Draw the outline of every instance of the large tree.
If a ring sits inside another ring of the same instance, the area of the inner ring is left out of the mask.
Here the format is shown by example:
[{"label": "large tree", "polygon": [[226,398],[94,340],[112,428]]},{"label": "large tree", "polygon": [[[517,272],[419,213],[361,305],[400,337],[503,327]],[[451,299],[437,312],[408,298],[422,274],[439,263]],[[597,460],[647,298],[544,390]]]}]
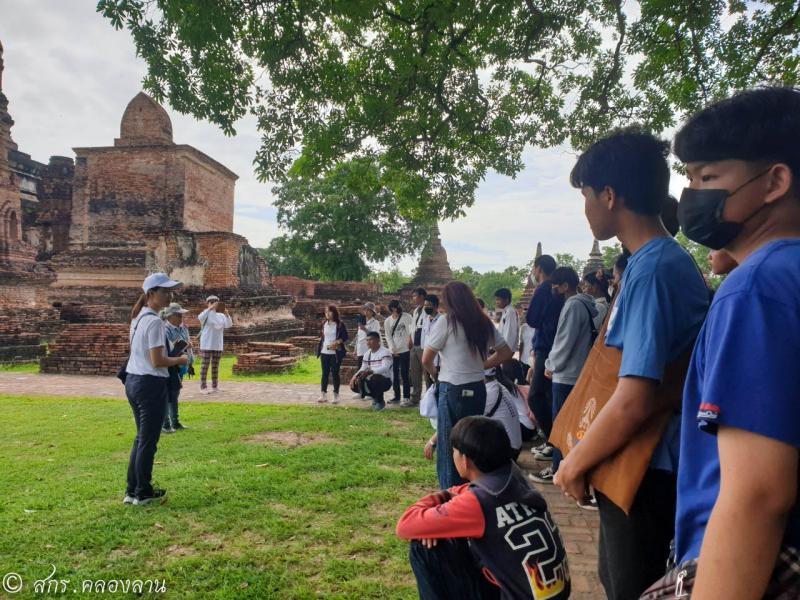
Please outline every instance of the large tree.
[{"label": "large tree", "polygon": [[316,177],[344,160],[370,154],[378,159],[390,200],[406,219],[456,217],[473,202],[475,189],[487,170],[513,176],[521,170],[524,146],[549,146],[566,142],[579,149],[613,126],[635,122],[660,132],[711,100],[747,86],[767,82],[797,84],[800,6],[796,0],[767,0],[759,3],[731,0],[511,0],[99,0],[98,9],[115,27],[128,29],[148,66],[145,87],[178,110],[208,120],[233,134],[237,120],[248,114],[256,115],[263,140],[255,162],[259,177],[279,183],[293,176]]}]

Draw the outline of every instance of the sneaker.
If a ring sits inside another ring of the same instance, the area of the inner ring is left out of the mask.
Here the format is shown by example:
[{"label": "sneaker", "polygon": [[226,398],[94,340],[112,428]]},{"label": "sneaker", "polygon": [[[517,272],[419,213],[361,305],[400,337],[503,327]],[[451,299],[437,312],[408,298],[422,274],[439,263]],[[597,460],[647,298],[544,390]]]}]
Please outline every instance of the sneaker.
[{"label": "sneaker", "polygon": [[174,429],[170,427],[162,427],[162,433],[169,434],[175,433],[175,429]]},{"label": "sneaker", "polygon": [[398,404],[400,403],[400,399],[398,398],[393,398],[388,401],[388,402],[392,404]]},{"label": "sneaker", "polygon": [[328,392],[323,392],[317,400],[317,403],[326,403],[328,402],[327,393]]},{"label": "sneaker", "polygon": [[211,391],[211,390],[207,388],[201,388],[200,390],[200,394],[206,395],[212,392]]},{"label": "sneaker", "polygon": [[181,430],[188,430],[189,428],[181,423],[179,423],[175,425],[173,429],[176,431]]},{"label": "sneaker", "polygon": [[377,402],[373,401],[371,407],[372,410],[376,411],[380,411],[384,409],[385,407],[385,403],[381,402]]},{"label": "sneaker", "polygon": [[408,399],[403,399],[399,406],[402,408],[410,408],[416,405]]},{"label": "sneaker", "polygon": [[210,392],[208,393],[213,394],[219,393],[222,391],[218,388],[212,388]]},{"label": "sneaker", "polygon": [[596,499],[591,493],[587,498],[582,501],[577,501],[577,506],[582,509],[590,511],[599,511]]},{"label": "sneaker", "polygon": [[546,484],[552,484],[553,482],[554,474],[551,466],[543,469],[537,473],[531,473],[528,475],[529,479],[535,482]]},{"label": "sneaker", "polygon": [[530,449],[535,459],[541,461],[552,461],[553,455],[553,447],[547,444],[543,444],[543,445]]},{"label": "sneaker", "polygon": [[361,398],[366,401],[374,402],[374,398],[371,396],[368,395]]},{"label": "sneaker", "polygon": [[130,505],[131,505],[135,504],[135,500],[136,500],[134,495],[126,493],[123,500],[123,504]]},{"label": "sneaker", "polygon": [[358,393],[353,393],[351,397],[353,399],[363,399],[363,398],[360,393],[356,392]]},{"label": "sneaker", "polygon": [[339,402],[339,395],[338,393],[334,393],[333,396],[333,398],[331,402],[333,404],[338,404]]},{"label": "sneaker", "polygon": [[167,493],[166,490],[154,488],[150,494],[145,494],[137,496],[133,503],[135,505],[140,506],[149,504],[155,502],[160,504],[166,501],[166,497]]}]

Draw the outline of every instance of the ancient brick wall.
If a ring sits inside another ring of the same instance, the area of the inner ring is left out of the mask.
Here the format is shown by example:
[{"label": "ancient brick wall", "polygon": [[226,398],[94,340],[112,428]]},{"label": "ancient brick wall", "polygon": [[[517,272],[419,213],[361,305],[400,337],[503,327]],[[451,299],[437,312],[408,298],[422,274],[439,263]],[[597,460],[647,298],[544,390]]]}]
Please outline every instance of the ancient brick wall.
[{"label": "ancient brick wall", "polygon": [[39,190],[39,206],[36,212],[36,218],[32,225],[37,231],[38,260],[45,260],[49,258],[55,253],[68,249],[72,206],[72,189],[74,173],[74,164],[72,159],[64,157],[52,156],[47,166],[44,170]]},{"label": "ancient brick wall", "polygon": [[73,246],[91,246],[110,247],[140,244],[143,235],[149,232],[182,228],[183,204],[183,164],[172,159],[171,147],[137,148],[76,148],[76,159],[73,195],[73,213],[69,239]]},{"label": "ancient brick wall", "polygon": [[292,295],[298,298],[312,298],[329,300],[348,303],[356,301],[379,301],[383,294],[383,288],[381,284],[369,282],[335,281],[312,281],[289,276],[274,276],[272,280],[274,286],[283,293]]},{"label": "ancient brick wall", "polygon": [[116,373],[128,353],[129,325],[112,323],[69,324],[49,347],[47,355],[40,360],[40,371],[46,373],[62,373],[111,376]]},{"label": "ancient brick wall", "polygon": [[208,231],[233,232],[234,198],[234,191],[235,177],[226,176],[219,171],[196,159],[194,153],[184,152],[181,156],[185,171],[184,211],[182,220],[185,229],[199,232]]}]

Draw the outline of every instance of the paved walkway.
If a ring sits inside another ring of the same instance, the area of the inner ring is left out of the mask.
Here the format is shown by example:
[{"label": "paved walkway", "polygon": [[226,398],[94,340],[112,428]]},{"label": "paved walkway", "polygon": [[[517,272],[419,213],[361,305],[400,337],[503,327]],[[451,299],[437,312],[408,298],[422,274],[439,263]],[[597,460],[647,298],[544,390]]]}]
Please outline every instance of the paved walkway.
[{"label": "paved walkway", "polygon": [[[547,500],[551,512],[560,529],[568,553],[573,584],[572,600],[597,600],[605,597],[596,574],[599,520],[596,512],[585,511],[577,507],[574,502],[567,501],[562,493],[552,485],[534,484]],[[113,377],[96,377],[61,375],[27,374],[0,372],[0,393],[15,395],[34,395],[38,394],[73,397],[93,397],[125,399],[124,390],[119,380]],[[289,384],[279,384],[262,382],[220,382],[221,392],[210,395],[201,395],[198,382],[190,382],[182,389],[181,402],[234,403],[315,405],[319,393],[317,385]],[[520,465],[529,471],[539,470],[549,463],[536,463],[526,445],[520,457]],[[350,399],[350,390],[343,390],[341,405],[368,408],[368,403]],[[390,405],[387,410],[404,410]]]}]

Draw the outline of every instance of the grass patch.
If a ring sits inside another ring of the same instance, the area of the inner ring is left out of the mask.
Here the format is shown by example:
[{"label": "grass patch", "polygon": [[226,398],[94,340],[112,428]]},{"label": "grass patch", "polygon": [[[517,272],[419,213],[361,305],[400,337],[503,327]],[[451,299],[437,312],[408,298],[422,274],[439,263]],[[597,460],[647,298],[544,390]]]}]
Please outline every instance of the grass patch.
[{"label": "grass patch", "polygon": [[[27,374],[34,374],[39,373],[39,366],[38,361],[34,363],[14,364],[0,364],[0,372],[20,373]],[[320,375],[321,377],[321,370]]]},{"label": "grass patch", "polygon": [[[221,381],[268,382],[286,384],[319,384],[321,377],[321,364],[318,358],[308,355],[303,357],[294,368],[284,373],[249,375],[237,375],[233,373],[233,366],[236,361],[236,357],[232,355],[226,355],[221,358],[219,376]],[[199,375],[199,370],[202,363],[198,362],[195,368]]]},{"label": "grass patch", "polygon": [[[169,491],[169,500],[162,506],[135,507],[122,505],[128,454],[134,431],[129,406],[117,400],[0,396],[0,499],[0,575],[12,571],[21,575],[26,587],[14,597],[33,598],[33,581],[45,578],[56,565],[56,578],[71,581],[65,596],[80,597],[71,591],[87,579],[165,579],[169,597],[300,599],[321,598],[416,598],[416,588],[407,560],[407,545],[394,535],[394,524],[404,508],[435,485],[434,466],[422,458],[421,443],[429,434],[428,422],[411,413],[374,414],[361,409],[184,403],[180,415],[192,429],[162,437],[154,469],[155,480]],[[281,434],[313,443],[281,444]],[[263,438],[269,443],[252,443]]]}]

